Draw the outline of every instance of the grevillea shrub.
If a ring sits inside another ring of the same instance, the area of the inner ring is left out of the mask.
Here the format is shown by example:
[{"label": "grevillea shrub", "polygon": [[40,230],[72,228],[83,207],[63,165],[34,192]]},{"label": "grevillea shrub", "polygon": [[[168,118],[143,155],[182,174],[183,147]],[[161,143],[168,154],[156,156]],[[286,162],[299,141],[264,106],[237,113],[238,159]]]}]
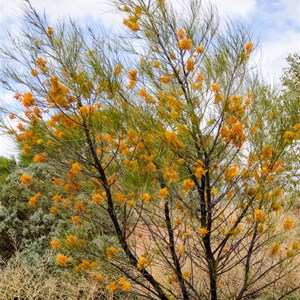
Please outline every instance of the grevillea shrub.
[{"label": "grevillea shrub", "polygon": [[[1,49],[7,60],[3,84],[15,92],[15,101],[22,111],[8,108],[11,119],[21,120],[16,129],[12,128],[7,130],[22,146],[23,151],[32,153],[35,164],[52,163],[60,172],[44,184],[52,189],[53,197],[46,197],[42,192],[31,188],[36,180],[32,174],[23,173],[18,180],[33,193],[28,200],[28,206],[39,208],[50,204],[49,211],[58,217],[69,215],[69,223],[75,225],[66,234],[58,236],[51,241],[51,246],[57,253],[56,261],[58,265],[87,273],[117,297],[124,294],[141,299],[247,299],[260,295],[267,287],[281,287],[280,282],[287,276],[296,276],[299,265],[299,238],[295,235],[296,221],[287,213],[291,203],[285,191],[287,151],[295,146],[299,138],[300,123],[275,122],[279,117],[290,118],[288,113],[278,110],[279,95],[250,74],[252,57],[256,46],[247,30],[240,26],[218,30],[214,11],[195,0],[176,13],[166,1],[120,0],[115,2],[124,15],[125,34],[109,39],[92,32],[86,33],[71,22],[51,26],[30,7],[26,15],[27,29],[20,41],[12,41],[12,47]],[[102,237],[94,240],[83,228],[91,224],[95,226]],[[298,287],[291,283],[280,289],[280,295],[288,293]]]}]

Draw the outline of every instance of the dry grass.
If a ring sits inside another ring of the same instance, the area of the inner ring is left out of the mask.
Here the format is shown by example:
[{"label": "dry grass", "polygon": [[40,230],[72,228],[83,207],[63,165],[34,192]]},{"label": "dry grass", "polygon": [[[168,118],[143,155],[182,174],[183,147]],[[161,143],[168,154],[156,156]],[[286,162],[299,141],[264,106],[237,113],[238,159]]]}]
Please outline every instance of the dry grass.
[{"label": "dry grass", "polygon": [[64,271],[53,269],[53,262],[51,262],[47,259],[43,259],[32,265],[29,265],[22,260],[17,256],[7,265],[1,270],[0,277],[0,299],[5,299],[10,300],[14,299],[23,300],[74,300],[78,299],[85,300],[107,300],[112,299],[104,288],[99,287],[96,283],[85,277],[76,275],[72,272],[66,270]]}]

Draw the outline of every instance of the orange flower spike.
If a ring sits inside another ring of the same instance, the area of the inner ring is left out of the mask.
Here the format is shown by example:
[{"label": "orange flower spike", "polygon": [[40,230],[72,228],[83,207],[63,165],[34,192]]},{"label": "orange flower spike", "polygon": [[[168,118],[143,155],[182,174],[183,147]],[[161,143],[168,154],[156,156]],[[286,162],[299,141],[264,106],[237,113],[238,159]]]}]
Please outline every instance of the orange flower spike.
[{"label": "orange flower spike", "polygon": [[128,281],[124,279],[126,278],[122,277],[118,280],[118,283],[120,287],[123,291],[128,292],[131,288],[131,283]]},{"label": "orange flower spike", "polygon": [[180,28],[177,32],[177,36],[179,40],[183,39],[185,35],[185,33],[184,29]]},{"label": "orange flower spike", "polygon": [[283,226],[285,230],[289,230],[293,228],[294,227],[294,223],[293,220],[288,218],[289,219],[285,219],[283,225]]},{"label": "orange flower spike", "polygon": [[53,35],[54,33],[54,28],[53,27],[49,27],[47,31],[48,35]]},{"label": "orange flower spike", "polygon": [[38,75],[38,70],[34,69],[32,69],[31,72],[30,72],[33,77],[37,77]]},{"label": "orange flower spike", "polygon": [[218,93],[220,90],[220,88],[218,84],[217,83],[213,83],[211,86],[211,90],[215,93]]},{"label": "orange flower spike", "polygon": [[167,197],[169,193],[167,188],[165,187],[161,189],[158,194],[159,194],[159,196],[163,197],[161,198],[166,198]]},{"label": "orange flower spike", "polygon": [[56,258],[56,262],[58,265],[65,266],[67,264],[68,260],[68,259],[65,255],[61,254],[58,254]]},{"label": "orange flower spike", "polygon": [[186,190],[192,190],[194,188],[195,184],[191,179],[186,179],[185,181],[184,179],[183,185]]},{"label": "orange flower spike", "polygon": [[34,196],[29,199],[28,204],[31,206],[36,206],[36,201],[37,203],[38,198],[40,198],[41,194],[40,192],[34,195]]},{"label": "orange flower spike", "polygon": [[34,162],[38,164],[41,163],[45,162],[47,159],[48,155],[45,153],[40,153],[42,154],[38,154],[34,155],[33,160]]},{"label": "orange flower spike", "polygon": [[196,50],[199,54],[200,53],[204,52],[204,48],[205,50],[204,46],[196,46]]},{"label": "orange flower spike", "polygon": [[141,270],[148,265],[149,265],[150,261],[149,259],[143,256],[142,255],[138,261],[137,266],[138,271],[139,270]]},{"label": "orange flower spike", "polygon": [[103,199],[102,195],[98,194],[96,194],[92,197],[92,201],[96,204],[102,204],[103,203]]},{"label": "orange flower spike", "polygon": [[192,47],[192,40],[187,38],[183,38],[178,44],[179,48],[182,50],[190,50]]},{"label": "orange flower spike", "polygon": [[209,233],[209,231],[205,228],[202,227],[198,229],[198,233],[202,236],[203,236]]},{"label": "orange flower spike", "polygon": [[264,219],[264,212],[260,209],[256,210],[255,209],[254,216],[254,220],[257,222],[262,222]]},{"label": "orange flower spike", "polygon": [[31,92],[26,92],[23,96],[22,102],[25,107],[29,107],[35,104],[35,100]]},{"label": "orange flower spike", "polygon": [[114,256],[116,252],[116,248],[112,246],[109,246],[106,250],[106,255],[109,259],[113,259]]},{"label": "orange flower spike", "polygon": [[254,46],[252,42],[248,42],[245,46],[245,51],[249,53],[251,53],[253,50],[253,46]]},{"label": "orange flower spike", "polygon": [[56,239],[52,240],[50,243],[50,245],[53,251],[54,249],[56,251],[60,249],[59,241]]},{"label": "orange flower spike", "polygon": [[194,60],[190,59],[189,59],[186,64],[185,67],[185,69],[189,72],[195,71],[194,70],[194,64],[195,64]]},{"label": "orange flower spike", "polygon": [[28,174],[25,174],[24,172],[20,178],[21,183],[27,185],[31,184],[33,180],[33,177]]}]

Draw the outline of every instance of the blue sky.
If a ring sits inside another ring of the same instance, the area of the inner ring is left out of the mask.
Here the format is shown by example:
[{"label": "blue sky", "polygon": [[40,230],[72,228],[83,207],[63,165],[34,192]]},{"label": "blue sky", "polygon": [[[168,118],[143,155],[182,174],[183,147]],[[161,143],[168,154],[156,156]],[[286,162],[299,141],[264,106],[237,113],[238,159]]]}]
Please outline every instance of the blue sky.
[{"label": "blue sky", "polygon": [[[217,6],[221,20],[221,27],[225,22],[226,18],[230,18],[234,22],[240,22],[252,27],[255,40],[259,40],[259,46],[257,50],[255,62],[263,74],[266,81],[272,84],[278,83],[283,68],[286,66],[285,59],[289,53],[300,52],[300,0],[204,0]],[[121,23],[122,17],[113,7],[110,0],[35,0],[31,0],[32,5],[42,13],[44,9],[51,20],[54,24],[56,19],[65,16],[70,16],[80,24],[96,26],[101,23],[111,30],[117,29]],[[17,34],[22,14],[21,7],[25,5],[23,0],[0,0],[0,40],[5,39],[5,30],[10,30],[15,34]],[[14,143],[0,133],[0,155],[10,156],[11,154],[16,153]],[[9,101],[13,95],[0,88],[0,98],[4,101]],[[179,7],[181,2],[188,2],[185,0],[169,0],[175,7]]]}]

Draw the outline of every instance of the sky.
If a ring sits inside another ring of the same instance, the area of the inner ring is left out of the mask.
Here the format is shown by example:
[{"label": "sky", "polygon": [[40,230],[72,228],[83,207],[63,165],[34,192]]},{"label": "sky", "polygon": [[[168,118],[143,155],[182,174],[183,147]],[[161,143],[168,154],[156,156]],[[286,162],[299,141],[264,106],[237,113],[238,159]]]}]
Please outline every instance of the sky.
[{"label": "sky", "polygon": [[[300,0],[204,0],[216,6],[220,15],[221,25],[222,27],[228,18],[235,22],[241,22],[252,29],[254,40],[259,41],[256,53],[256,64],[263,74],[265,81],[274,84],[278,83],[283,69],[286,65],[285,59],[289,53],[300,52]],[[111,0],[30,0],[31,3],[39,13],[45,11],[51,22],[55,23],[58,18],[67,17],[71,17],[80,24],[95,27],[101,24],[109,30],[117,30],[122,22],[122,17],[113,6]],[[0,0],[0,41],[5,40],[5,33],[8,29],[14,34],[18,34],[18,30],[22,14],[22,8],[25,4],[25,0]],[[4,156],[8,157],[18,154],[14,142],[0,132],[0,156]],[[13,95],[10,93],[0,88],[0,99],[3,101],[11,101]],[[179,7],[179,1],[187,2],[187,0],[169,0],[175,7]]]}]

